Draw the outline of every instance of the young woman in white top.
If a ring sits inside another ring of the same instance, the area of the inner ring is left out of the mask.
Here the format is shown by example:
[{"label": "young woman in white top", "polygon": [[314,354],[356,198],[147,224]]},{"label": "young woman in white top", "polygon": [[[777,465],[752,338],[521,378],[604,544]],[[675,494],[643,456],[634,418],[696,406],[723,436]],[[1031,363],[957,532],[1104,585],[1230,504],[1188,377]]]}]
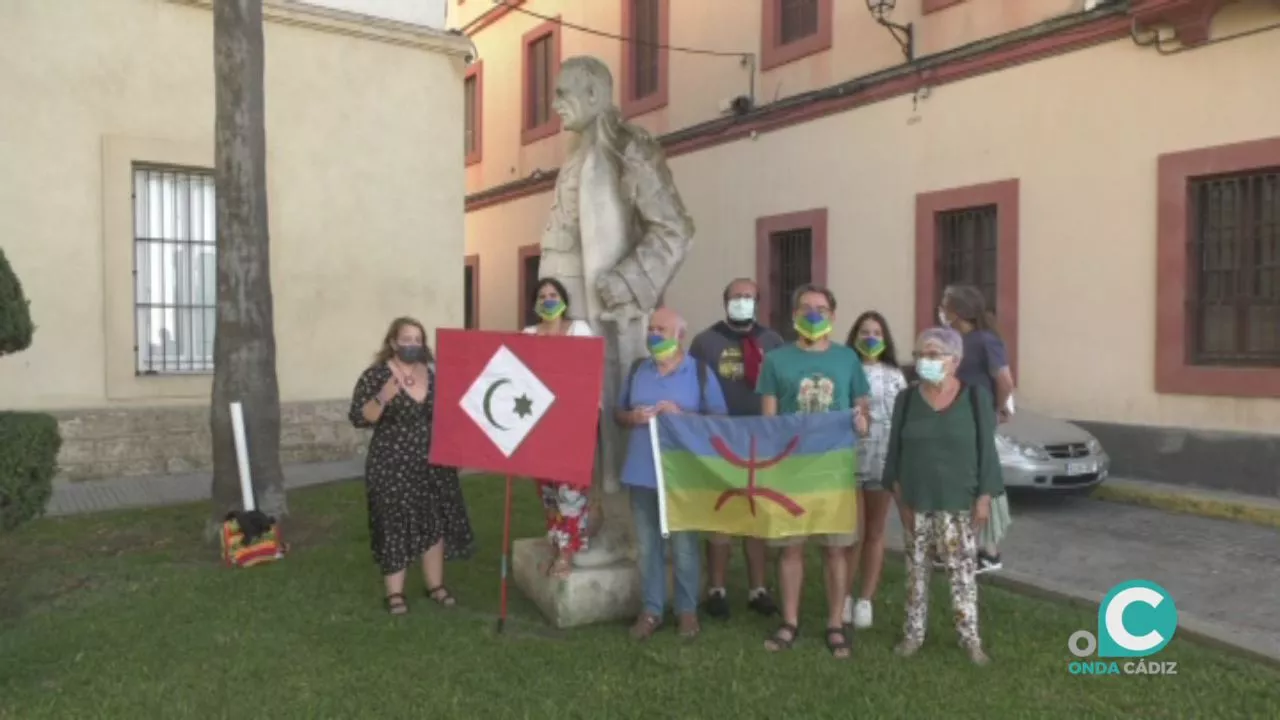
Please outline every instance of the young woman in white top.
[{"label": "young woman in white top", "polygon": [[[870,402],[871,421],[868,435],[860,440],[857,474],[860,541],[849,548],[847,557],[849,585],[844,608],[844,620],[859,629],[869,627],[873,616],[872,603],[880,580],[885,549],[884,532],[892,495],[886,491],[882,483],[894,404],[897,396],[908,384],[898,364],[895,347],[887,322],[879,312],[867,311],[857,318],[847,339],[848,346],[856,350],[860,358],[871,389]],[[853,596],[853,586],[860,566],[863,578],[861,592],[855,603]]]},{"label": "young woman in white top", "polygon": [[[587,549],[590,506],[588,494],[579,488],[547,479],[537,479],[536,483],[546,514],[548,539],[554,551],[554,558],[547,568],[548,573],[560,578],[566,578],[571,571],[573,555]],[[593,332],[586,322],[568,317],[570,299],[563,285],[555,278],[543,278],[538,283],[531,299],[534,311],[541,322],[524,329],[523,333],[553,336],[592,336]]]}]

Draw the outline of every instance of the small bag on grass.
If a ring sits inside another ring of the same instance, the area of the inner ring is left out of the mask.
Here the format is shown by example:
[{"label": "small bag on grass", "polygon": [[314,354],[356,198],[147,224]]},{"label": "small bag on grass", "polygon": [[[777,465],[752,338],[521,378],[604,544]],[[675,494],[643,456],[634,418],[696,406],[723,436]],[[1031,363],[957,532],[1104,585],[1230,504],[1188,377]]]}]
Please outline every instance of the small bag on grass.
[{"label": "small bag on grass", "polygon": [[227,515],[222,526],[221,539],[222,554],[225,564],[234,567],[249,567],[283,558],[286,548],[281,538],[279,527],[276,519],[257,510],[232,512]]}]

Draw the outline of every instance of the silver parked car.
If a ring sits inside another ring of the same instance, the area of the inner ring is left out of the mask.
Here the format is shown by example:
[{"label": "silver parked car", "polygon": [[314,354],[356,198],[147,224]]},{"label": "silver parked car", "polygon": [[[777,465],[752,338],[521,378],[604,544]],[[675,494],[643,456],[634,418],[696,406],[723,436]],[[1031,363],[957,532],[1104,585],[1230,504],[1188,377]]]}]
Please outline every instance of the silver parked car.
[{"label": "silver parked car", "polygon": [[1002,467],[1005,487],[1016,489],[1033,489],[1041,491],[1078,491],[1087,490],[1104,482],[1109,472],[1110,459],[1096,438],[1074,424],[1042,415],[1019,406],[1010,421],[999,426],[996,443]]}]

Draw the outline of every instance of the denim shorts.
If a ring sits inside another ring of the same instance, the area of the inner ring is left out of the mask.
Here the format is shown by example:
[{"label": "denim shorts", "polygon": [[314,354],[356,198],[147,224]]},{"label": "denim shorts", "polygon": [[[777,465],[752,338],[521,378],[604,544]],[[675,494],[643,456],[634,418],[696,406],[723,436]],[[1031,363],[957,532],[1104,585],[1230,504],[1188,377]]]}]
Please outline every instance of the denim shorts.
[{"label": "denim shorts", "polygon": [[857,489],[867,491],[884,491],[885,489],[881,478],[877,475],[857,473]]}]

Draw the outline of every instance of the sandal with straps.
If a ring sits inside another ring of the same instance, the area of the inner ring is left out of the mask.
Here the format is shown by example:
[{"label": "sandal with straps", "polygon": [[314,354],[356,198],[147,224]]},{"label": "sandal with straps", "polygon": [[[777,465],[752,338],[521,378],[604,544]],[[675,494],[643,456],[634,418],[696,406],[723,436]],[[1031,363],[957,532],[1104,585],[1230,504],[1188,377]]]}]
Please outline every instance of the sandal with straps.
[{"label": "sandal with straps", "polygon": [[662,617],[644,611],[637,619],[630,629],[629,633],[632,639],[636,641],[645,641],[652,637],[662,625]]},{"label": "sandal with straps", "polygon": [[405,615],[408,611],[408,607],[406,599],[403,593],[392,593],[384,598],[385,607],[389,614],[394,615]]},{"label": "sandal with straps", "polygon": [[[794,644],[798,638],[798,629],[797,625],[785,623],[777,628],[766,640],[765,648],[770,652],[780,652],[792,649]],[[772,642],[772,647],[768,644]]]},{"label": "sandal with straps", "polygon": [[839,660],[846,660],[850,658],[852,654],[852,643],[846,630],[842,627],[829,627],[826,631],[826,645],[832,656]]},{"label": "sandal with straps", "polygon": [[456,600],[447,587],[443,584],[426,590],[426,596],[437,604],[442,607],[451,608],[456,605]]}]

